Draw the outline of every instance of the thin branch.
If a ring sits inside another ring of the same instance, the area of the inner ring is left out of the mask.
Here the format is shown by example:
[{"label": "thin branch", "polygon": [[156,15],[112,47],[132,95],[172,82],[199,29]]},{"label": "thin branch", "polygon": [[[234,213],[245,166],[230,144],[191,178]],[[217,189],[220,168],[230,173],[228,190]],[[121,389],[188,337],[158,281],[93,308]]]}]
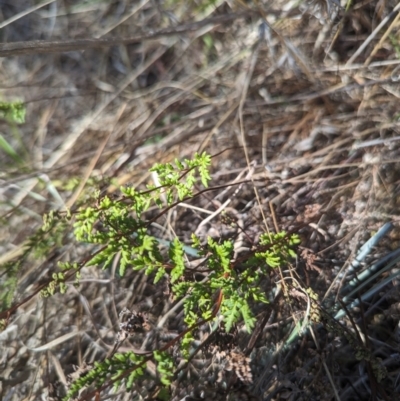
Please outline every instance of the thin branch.
[{"label": "thin branch", "polygon": [[129,37],[88,38],[77,38],[61,40],[41,40],[6,43],[0,45],[0,57],[5,57],[19,55],[24,55],[44,53],[56,53],[106,47],[123,44],[138,44],[153,39],[162,38],[166,36],[172,36],[195,31],[208,25],[216,25],[233,21],[233,20],[246,18],[251,15],[255,15],[255,11],[250,10],[240,13],[232,13],[218,16],[200,21],[187,23],[181,25],[148,32]]}]

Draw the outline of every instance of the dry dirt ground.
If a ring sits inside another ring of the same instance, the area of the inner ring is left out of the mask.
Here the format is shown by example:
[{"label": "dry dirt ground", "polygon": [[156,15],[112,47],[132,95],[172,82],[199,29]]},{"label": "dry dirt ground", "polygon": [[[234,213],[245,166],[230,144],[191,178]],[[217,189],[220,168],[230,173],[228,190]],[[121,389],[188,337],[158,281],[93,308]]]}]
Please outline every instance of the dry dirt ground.
[{"label": "dry dirt ground", "polygon": [[[400,302],[398,266],[389,259],[378,265],[372,280],[353,295],[363,302],[349,306],[341,319],[315,328],[284,348],[289,332],[307,311],[306,295],[284,284],[293,280],[317,293],[325,308],[339,303],[350,280],[387,255],[395,260],[399,246],[400,152],[400,7],[395,0],[322,1],[144,0],[72,1],[0,0],[0,42],[25,42],[25,46],[0,47],[0,92],[2,101],[23,100],[27,110],[25,123],[16,125],[1,116],[0,181],[0,271],[3,330],[0,334],[0,398],[6,401],[56,399],[64,396],[74,364],[81,367],[103,358],[114,345],[118,329],[118,314],[124,307],[149,313],[156,323],[174,307],[148,277],[130,271],[121,279],[115,269],[84,268],[79,286],[68,285],[66,294],[40,299],[38,289],[57,268],[57,261],[81,261],[89,250],[75,243],[70,229],[61,239],[47,238],[40,253],[26,255],[26,243],[41,225],[43,213],[88,205],[95,190],[118,196],[121,184],[143,188],[155,178],[147,170],[155,163],[187,158],[205,150],[212,155],[212,190],[162,217],[154,233],[167,240],[176,235],[189,244],[191,232],[216,238],[233,237],[238,245],[236,257],[243,257],[266,229],[299,233],[301,241],[296,262],[271,272],[265,283],[271,302],[254,310],[258,321],[254,333],[246,335],[239,324],[230,342],[252,374],[251,380],[241,380],[240,370],[224,362],[227,350],[199,353],[181,377],[163,394],[155,379],[134,388],[132,392],[104,390],[95,400],[217,399],[226,400],[396,400],[400,392]],[[359,263],[354,261],[361,247],[384,226],[388,231]],[[172,313],[161,334],[166,337],[179,333],[180,309]],[[148,332],[124,344],[122,350],[150,345]],[[224,226],[220,212],[207,222],[207,214],[222,209],[236,221],[235,228]],[[114,43],[98,42],[112,36]],[[345,334],[351,331],[356,345]],[[14,150],[7,153],[4,141]],[[31,40],[48,41],[28,45]]]}]

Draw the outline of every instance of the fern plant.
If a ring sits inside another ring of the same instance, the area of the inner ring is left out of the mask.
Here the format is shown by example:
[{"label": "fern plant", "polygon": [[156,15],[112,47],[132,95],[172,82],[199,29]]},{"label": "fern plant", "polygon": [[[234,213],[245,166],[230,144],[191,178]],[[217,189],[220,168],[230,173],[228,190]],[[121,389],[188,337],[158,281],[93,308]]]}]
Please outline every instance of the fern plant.
[{"label": "fern plant", "polygon": [[[128,391],[144,374],[145,364],[151,359],[156,366],[160,385],[167,386],[174,380],[179,360],[186,360],[195,348],[196,329],[208,322],[218,324],[228,333],[236,323],[243,321],[249,333],[257,321],[251,310],[254,303],[268,303],[267,298],[261,282],[270,269],[286,264],[295,254],[294,250],[299,241],[297,236],[284,233],[262,234],[259,242],[246,260],[233,263],[234,239],[220,241],[210,238],[204,240],[193,234],[190,248],[176,237],[168,243],[155,237],[150,232],[150,225],[180,202],[194,197],[203,192],[194,193],[195,186],[199,180],[206,189],[211,178],[209,172],[212,157],[204,153],[195,155],[193,159],[155,165],[151,170],[158,175],[160,186],[149,185],[145,191],[130,187],[123,187],[119,198],[96,194],[96,201],[90,206],[83,207],[73,214],[65,215],[64,221],[73,220],[75,241],[92,247],[90,255],[80,262],[70,263],[59,263],[59,271],[54,272],[47,286],[41,290],[41,295],[47,297],[58,291],[65,292],[69,281],[73,278],[78,282],[82,266],[97,266],[106,269],[118,254],[120,258],[119,275],[124,276],[129,269],[151,275],[156,285],[163,279],[169,284],[171,298],[183,303],[183,322],[186,328],[167,344],[144,355],[138,355],[133,352],[116,353],[101,362],[96,363],[72,383],[65,400],[78,396],[81,401],[91,395],[79,396],[88,387],[100,390],[110,387],[118,388],[123,385]],[[203,281],[196,280],[192,270],[188,266],[188,260],[194,256],[204,259],[201,272]],[[55,214],[50,214],[40,232],[42,236],[56,224]],[[160,211],[154,216],[154,207]],[[163,250],[168,246],[168,253]]]}]

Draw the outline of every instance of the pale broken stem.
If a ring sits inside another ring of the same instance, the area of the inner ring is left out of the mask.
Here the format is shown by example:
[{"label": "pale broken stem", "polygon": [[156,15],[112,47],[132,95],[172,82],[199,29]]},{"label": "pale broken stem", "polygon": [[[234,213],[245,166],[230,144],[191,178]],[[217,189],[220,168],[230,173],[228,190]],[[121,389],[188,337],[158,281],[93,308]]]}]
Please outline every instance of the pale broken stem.
[{"label": "pale broken stem", "polygon": [[[220,198],[224,197],[227,192],[231,189],[234,183],[239,182],[242,178],[246,170],[247,169],[243,169],[237,176],[229,186],[223,191],[217,195],[215,196],[214,200],[218,200]],[[235,190],[234,194],[235,196],[238,192],[238,190]],[[240,185],[242,185],[241,183]],[[245,182],[245,179],[244,180]]]},{"label": "pale broken stem", "polygon": [[[209,222],[222,212],[230,203],[232,200],[237,194],[241,189],[243,185],[243,183],[241,183],[234,193],[233,193],[231,197],[226,200],[217,210],[201,222],[197,228],[194,234],[198,234],[200,228]],[[254,168],[255,167],[250,164],[249,165],[249,171],[247,175],[246,174],[245,182],[249,180],[252,176],[254,172]]]},{"label": "pale broken stem", "polygon": [[199,232],[200,228],[216,217],[218,215],[227,207],[232,200],[232,198],[229,198],[213,213],[208,217],[201,222],[197,228],[195,232],[196,236]]},{"label": "pale broken stem", "polygon": [[183,203],[178,203],[177,206],[180,207],[187,209],[190,209],[198,211],[201,213],[204,213],[210,215],[214,213],[210,211],[203,208],[198,207],[193,205],[187,204],[189,203],[181,202]]},{"label": "pale broken stem", "polygon": [[76,336],[77,336],[81,335],[85,333],[84,331],[74,331],[61,336],[41,346],[32,348],[27,345],[23,343],[22,339],[20,339],[21,343],[28,349],[32,352],[42,352],[47,351],[67,341]]},{"label": "pale broken stem", "polygon": [[258,42],[254,51],[251,55],[249,70],[246,76],[245,81],[243,85],[242,95],[240,101],[238,110],[240,130],[243,149],[244,149],[245,156],[248,167],[250,170],[250,163],[244,130],[243,111],[244,106],[247,96],[248,90],[250,83],[254,70],[258,58],[259,48],[259,44]]}]

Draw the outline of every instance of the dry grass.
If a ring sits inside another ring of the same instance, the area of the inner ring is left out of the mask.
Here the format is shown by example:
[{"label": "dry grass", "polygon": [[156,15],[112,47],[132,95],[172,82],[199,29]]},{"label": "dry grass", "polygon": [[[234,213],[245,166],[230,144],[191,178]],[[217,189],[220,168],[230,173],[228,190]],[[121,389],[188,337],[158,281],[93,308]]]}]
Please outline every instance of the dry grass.
[{"label": "dry grass", "polygon": [[[189,157],[204,149],[213,155],[213,186],[247,180],[243,185],[210,192],[191,204],[213,213],[222,205],[239,221],[247,235],[237,232],[239,258],[266,227],[300,233],[304,252],[291,272],[272,272],[265,287],[270,290],[283,278],[296,278],[323,297],[335,297],[351,276],[345,272],[361,245],[386,222],[392,221],[395,229],[368,255],[366,265],[399,247],[400,150],[399,96],[399,7],[395,1],[363,1],[339,10],[335,1],[269,2],[218,1],[205,9],[200,1],[54,1],[19,18],[12,18],[33,6],[34,1],[2,1],[0,30],[3,43],[38,39],[56,41],[69,38],[142,37],[161,30],[179,30],[180,25],[235,13],[230,22],[205,24],[189,32],[158,36],[138,42],[60,53],[15,55],[0,59],[1,99],[23,99],[27,106],[27,123],[13,128],[0,119],[0,131],[24,161],[18,164],[0,150],[1,264],[22,254],[25,241],[40,226],[43,213],[68,207],[75,211],[96,188],[113,194],[121,184],[140,186],[153,180],[147,171],[154,163]],[[261,400],[341,400],[396,399],[400,391],[399,279],[395,277],[351,314],[360,331],[360,342],[387,367],[387,377],[378,383],[368,362],[357,360],[346,339],[321,330],[304,337],[287,352],[277,353],[292,324],[306,307],[299,294],[293,294],[291,306],[280,292],[264,310],[258,310],[257,336],[240,338],[242,349],[250,340],[254,383],[244,390]],[[112,348],[119,311],[125,306],[146,309],[160,319],[170,306],[148,280],[132,273],[121,279],[116,274],[116,265],[109,272],[87,267],[80,287],[49,299],[32,298],[16,309],[0,339],[3,351],[0,359],[2,400],[43,399],[51,383],[65,383],[73,365],[96,360]],[[38,281],[50,276],[59,260],[76,260],[84,256],[85,249],[76,248],[70,236],[40,259],[28,259],[19,270],[16,304],[35,292]],[[188,241],[191,232],[215,236],[227,235],[218,216],[204,222],[207,215],[191,208],[181,207],[166,216],[158,235],[168,239],[176,233]],[[190,381],[173,390],[173,401],[199,390]],[[375,279],[372,286],[396,271],[395,266]],[[173,317],[165,332],[176,332],[178,319]],[[193,366],[193,371],[203,372],[211,361],[200,360],[204,366]],[[135,389],[148,399],[151,389]],[[120,392],[116,399],[130,399],[131,395]],[[220,399],[232,399],[236,390]],[[133,344],[140,348],[143,337]],[[335,281],[340,270],[342,279]]]}]

